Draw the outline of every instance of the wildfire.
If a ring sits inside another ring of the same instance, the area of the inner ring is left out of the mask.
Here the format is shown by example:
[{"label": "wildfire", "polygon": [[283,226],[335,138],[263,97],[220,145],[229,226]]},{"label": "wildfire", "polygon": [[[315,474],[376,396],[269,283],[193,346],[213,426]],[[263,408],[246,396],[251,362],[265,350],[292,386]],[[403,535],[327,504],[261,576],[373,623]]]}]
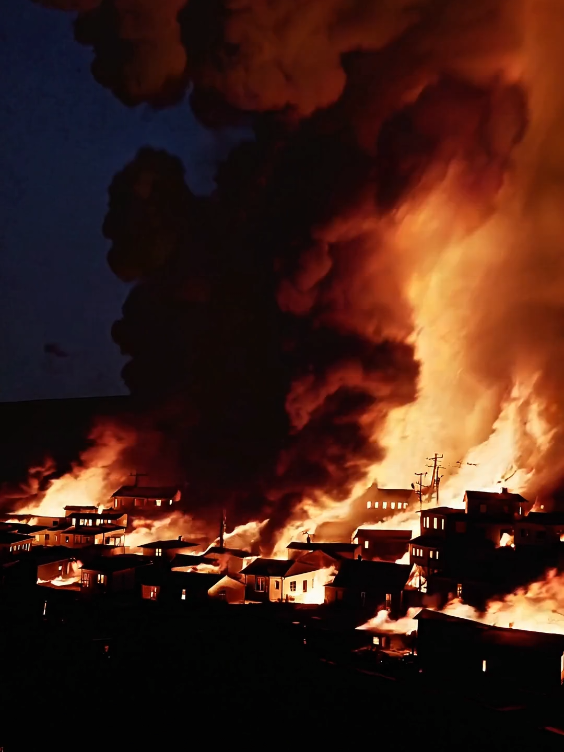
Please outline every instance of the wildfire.
[{"label": "wildfire", "polygon": [[202,521],[179,511],[175,511],[162,517],[153,519],[145,518],[138,518],[133,520],[132,525],[133,530],[126,536],[126,545],[131,548],[140,546],[155,540],[169,540],[181,538],[202,542],[201,546],[189,550],[193,553],[200,553],[205,547],[205,542],[208,538],[208,526]]}]

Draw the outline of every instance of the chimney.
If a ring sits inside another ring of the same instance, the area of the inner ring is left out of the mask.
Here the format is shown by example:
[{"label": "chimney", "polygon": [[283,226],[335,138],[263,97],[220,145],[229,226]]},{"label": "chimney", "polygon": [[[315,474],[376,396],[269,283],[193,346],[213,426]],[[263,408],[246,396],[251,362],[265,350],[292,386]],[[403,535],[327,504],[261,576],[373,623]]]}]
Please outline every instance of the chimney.
[{"label": "chimney", "polygon": [[508,493],[508,491],[507,487],[502,487],[501,491],[502,495],[503,493],[504,495]]},{"label": "chimney", "polygon": [[178,538],[179,541],[182,541],[182,535],[179,535]]}]

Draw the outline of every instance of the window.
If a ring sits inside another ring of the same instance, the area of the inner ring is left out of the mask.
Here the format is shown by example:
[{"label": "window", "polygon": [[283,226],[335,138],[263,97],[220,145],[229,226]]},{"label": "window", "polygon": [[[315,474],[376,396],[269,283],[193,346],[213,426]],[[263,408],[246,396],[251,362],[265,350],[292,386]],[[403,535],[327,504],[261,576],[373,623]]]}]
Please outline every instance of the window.
[{"label": "window", "polygon": [[435,558],[434,555],[435,555],[435,551],[433,550],[431,550],[430,553],[430,558]]},{"label": "window", "polygon": [[369,548],[369,542],[367,539],[364,543],[364,548],[367,549]]},{"label": "window", "polygon": [[[50,537],[49,533],[45,534],[45,542],[49,541]],[[56,535],[55,537],[57,537]]]},{"label": "window", "polygon": [[487,669],[487,662],[484,658],[484,660],[482,660],[482,672],[484,672],[485,673]]},{"label": "window", "polygon": [[428,528],[429,526],[429,520],[428,516],[424,516],[423,519],[423,526],[424,528]]},{"label": "window", "polygon": [[[58,543],[59,541],[59,535],[55,535],[55,543]],[[46,540],[48,537],[49,536],[46,536]]]},{"label": "window", "polygon": [[390,611],[392,606],[392,594],[390,593],[386,593],[386,599],[385,604],[386,610]]},{"label": "window", "polygon": [[373,635],[373,639],[372,641],[373,645],[379,645],[380,643],[380,637],[375,635],[374,637]]},{"label": "window", "polygon": [[75,543],[79,543],[82,542],[82,539],[80,535],[75,535]]},{"label": "window", "polygon": [[181,600],[186,600],[186,589],[182,589],[181,594]]},{"label": "window", "polygon": [[312,578],[311,584],[312,588],[312,590],[315,586],[315,578]]},{"label": "window", "polygon": [[82,587],[87,588],[91,587],[91,574],[88,572],[84,572],[83,570],[81,578],[81,583]]},{"label": "window", "polygon": [[101,573],[97,574],[97,583],[100,585],[105,585],[107,580],[107,578],[105,574],[99,574]]},{"label": "window", "polygon": [[162,500],[160,499],[156,499],[155,502],[156,506],[159,507],[162,505]]},{"label": "window", "polygon": [[370,509],[372,507],[372,503],[371,501],[367,501],[367,509]]},{"label": "window", "polygon": [[156,548],[155,551],[155,555],[159,557],[162,556],[162,548]]},{"label": "window", "polygon": [[70,536],[65,536],[65,542],[68,543],[69,543],[70,538],[68,537]]},{"label": "window", "polygon": [[439,552],[437,549],[435,552],[435,559],[438,559],[439,557]]},{"label": "window", "polygon": [[159,589],[157,586],[151,586],[149,589],[149,599],[154,600],[156,600],[158,595]]},{"label": "window", "polygon": [[375,509],[379,508],[379,502],[377,501],[375,502],[374,503],[374,507]]},{"label": "window", "polygon": [[291,581],[290,584],[290,590],[291,592],[295,592],[296,590],[296,581]]},{"label": "window", "polygon": [[385,501],[383,502],[382,503],[382,507],[383,509],[387,509],[387,502]]},{"label": "window", "polygon": [[439,518],[435,517],[433,519],[433,525],[434,529],[438,529],[438,519]]},{"label": "window", "polygon": [[307,580],[304,580],[303,583],[303,591],[304,593],[307,592],[308,586]]},{"label": "window", "polygon": [[462,583],[458,583],[457,586],[457,591],[456,593],[458,598],[461,598],[462,596],[463,588]]},{"label": "window", "polygon": [[485,513],[487,510],[487,505],[485,504],[480,504],[479,509],[480,513]]},{"label": "window", "polygon": [[256,577],[255,582],[255,591],[260,592],[264,592],[265,590],[266,578],[264,577]]},{"label": "window", "polygon": [[[96,525],[99,525],[103,523],[103,520],[99,519],[96,520]],[[90,519],[89,522],[90,526],[92,523],[92,522]]]},{"label": "window", "polygon": [[280,582],[281,581],[277,580],[275,582],[275,590],[280,590]]},{"label": "window", "polygon": [[522,506],[519,506],[518,514],[521,516],[522,516]]},{"label": "window", "polygon": [[404,508],[407,508],[408,507],[408,503],[406,502],[404,502]]},{"label": "window", "polygon": [[444,530],[445,528],[445,519],[443,518],[441,518],[441,529]]},{"label": "window", "polygon": [[395,509],[395,502],[391,502],[390,507],[391,505],[391,509]]},{"label": "window", "polygon": [[119,503],[118,499],[116,498],[114,498],[114,507],[117,508]]}]

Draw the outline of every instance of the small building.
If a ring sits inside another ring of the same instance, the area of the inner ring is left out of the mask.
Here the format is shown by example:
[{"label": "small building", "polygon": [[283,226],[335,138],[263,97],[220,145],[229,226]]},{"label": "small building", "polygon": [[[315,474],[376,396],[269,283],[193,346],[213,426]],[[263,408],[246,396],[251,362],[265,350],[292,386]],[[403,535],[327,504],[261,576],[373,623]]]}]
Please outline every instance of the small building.
[{"label": "small building", "polygon": [[245,578],[245,599],[249,602],[280,602],[283,598],[283,585],[284,577],[293,564],[293,560],[287,559],[257,558],[240,572]]},{"label": "small building", "polygon": [[539,691],[559,688],[564,677],[564,635],[492,626],[478,622],[424,609],[415,617],[418,622],[417,651],[421,669],[425,674],[463,683],[471,681],[492,680],[514,686],[529,688],[533,686]]},{"label": "small building", "polygon": [[402,557],[409,549],[409,545],[412,535],[412,530],[398,530],[376,529],[363,527],[357,529],[353,535],[353,543],[360,547],[360,555],[363,559],[370,560],[377,560],[393,562]]},{"label": "small building", "polygon": [[175,539],[153,541],[139,546],[142,550],[144,556],[150,557],[163,560],[172,560],[176,555],[186,551],[186,549],[195,547],[199,544],[189,541],[183,541],[181,536]]},{"label": "small building", "polygon": [[514,543],[516,548],[529,547],[550,547],[558,545],[564,538],[564,512],[553,511],[555,512],[531,512],[524,518],[515,522],[515,528]]},{"label": "small building", "polygon": [[208,591],[208,596],[213,600],[217,600],[225,602],[229,604],[241,604],[245,602],[245,584],[244,577],[241,576],[238,578],[232,575],[226,574],[211,587]]},{"label": "small building", "polygon": [[407,510],[416,506],[418,502],[416,492],[412,489],[385,489],[373,486],[358,499],[353,502],[353,507],[356,513],[363,516],[363,520],[362,524],[371,524],[383,521],[394,515]]},{"label": "small building", "polygon": [[402,592],[410,576],[411,566],[380,561],[346,560],[341,563],[339,570],[332,583],[326,586],[326,602],[330,604],[341,604],[355,608],[365,608],[374,613],[383,609],[388,610],[393,617],[400,613],[402,602]]},{"label": "small building", "polygon": [[63,536],[66,530],[70,529],[72,526],[70,518],[65,518],[58,526],[48,526],[40,529],[34,533],[34,545],[41,546],[58,546],[62,545]]},{"label": "small building", "polygon": [[[98,510],[97,506],[93,505],[68,505],[64,507],[65,514],[67,517],[75,515],[78,513],[96,514]],[[72,524],[77,524],[73,522]]]},{"label": "small building", "polygon": [[136,587],[139,569],[148,565],[148,561],[144,557],[136,555],[125,554],[113,556],[96,558],[81,567],[81,593],[86,596],[128,593],[133,593]]},{"label": "small building", "polygon": [[108,510],[104,510],[100,512],[88,512],[74,511],[67,515],[67,519],[71,520],[73,526],[88,527],[96,528],[102,525],[115,525],[126,528],[127,524],[128,514],[123,512]]},{"label": "small building", "polygon": [[0,531],[0,556],[12,555],[24,552],[28,552],[31,550],[33,539],[31,536],[19,533],[4,531]]},{"label": "small building", "polygon": [[59,533],[55,534],[56,545],[66,546],[72,548],[82,548],[94,545],[100,545],[116,547],[120,547],[124,546],[125,538],[125,528],[117,525],[108,524],[95,527],[85,526],[72,526]]},{"label": "small building", "polygon": [[502,488],[499,493],[467,490],[464,497],[465,509],[468,516],[477,518],[483,515],[497,516],[506,514],[515,519],[525,516],[533,506],[533,502],[530,502],[519,494],[509,492],[506,488]]},{"label": "small building", "polygon": [[169,571],[156,567],[150,567],[141,574],[141,594],[143,600],[164,603],[204,604],[210,599],[209,590],[224,578],[221,574]]},{"label": "small building", "polygon": [[124,509],[137,508],[144,509],[151,508],[170,507],[181,499],[181,492],[179,488],[175,486],[146,487],[134,485],[135,486],[123,486],[112,494],[112,506],[116,509]]}]

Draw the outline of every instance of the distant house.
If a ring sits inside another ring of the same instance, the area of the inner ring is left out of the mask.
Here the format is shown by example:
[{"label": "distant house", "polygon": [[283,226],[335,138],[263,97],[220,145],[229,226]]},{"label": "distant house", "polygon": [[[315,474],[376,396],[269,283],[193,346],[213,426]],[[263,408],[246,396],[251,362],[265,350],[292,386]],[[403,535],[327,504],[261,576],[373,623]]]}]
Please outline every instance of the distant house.
[{"label": "distant house", "polygon": [[185,541],[180,537],[176,539],[160,540],[149,542],[138,547],[144,551],[142,555],[158,559],[172,560],[176,555],[186,551],[186,549],[192,548],[199,545],[193,542]]},{"label": "distant house", "polygon": [[508,515],[515,519],[525,516],[534,504],[519,494],[508,492],[507,488],[502,488],[499,493],[467,490],[464,497],[465,507],[466,512],[469,517],[478,518],[483,515],[489,515],[493,516]]},{"label": "distant house", "polygon": [[97,506],[93,505],[69,505],[64,507],[65,514],[67,517],[79,513],[85,513],[96,514],[98,510]]},{"label": "distant house", "polygon": [[72,548],[81,548],[93,545],[100,545],[116,547],[123,547],[125,542],[125,528],[117,525],[107,524],[94,527],[88,526],[72,526],[59,533],[55,534],[56,545],[66,546]]},{"label": "distant house", "polygon": [[516,549],[532,547],[551,547],[559,544],[564,538],[564,512],[553,511],[555,512],[531,512],[524,518],[515,522],[514,544]]},{"label": "distant house", "polygon": [[245,576],[245,597],[248,602],[280,602],[283,598],[283,583],[284,577],[293,564],[293,560],[288,560],[265,558],[257,558],[240,572]]},{"label": "distant house", "polygon": [[181,496],[180,488],[171,486],[157,487],[144,487],[136,486],[123,486],[112,494],[112,504],[115,509],[142,508],[150,508],[169,507],[180,500]]},{"label": "distant house", "polygon": [[81,570],[81,593],[87,596],[126,593],[134,592],[138,578],[138,569],[148,565],[147,560],[141,556],[124,554],[115,556],[100,557],[84,565]]},{"label": "distant house", "polygon": [[362,528],[358,528],[353,535],[353,543],[360,548],[360,555],[363,559],[370,560],[375,559],[385,561],[394,562],[402,557],[409,549],[409,542],[412,536],[412,530],[395,530]]},{"label": "distant house", "polygon": [[70,518],[64,518],[59,525],[53,527],[49,526],[40,529],[34,533],[34,537],[35,545],[42,546],[57,546],[61,545],[62,537],[65,531],[69,529],[72,525]]},{"label": "distant house", "polygon": [[330,604],[342,604],[352,607],[369,609],[373,612],[384,609],[388,610],[394,616],[400,612],[402,601],[402,592],[410,576],[411,566],[380,561],[346,560],[341,563],[339,570],[332,583],[326,586],[326,602]]},{"label": "distant house", "polygon": [[125,512],[105,510],[99,513],[95,512],[89,512],[73,511],[67,514],[67,519],[71,520],[73,526],[90,527],[98,527],[101,525],[117,525],[126,528],[128,516]]},{"label": "distant house", "polygon": [[66,547],[53,547],[42,550],[34,548],[33,555],[36,565],[36,581],[46,582],[58,578],[65,578],[71,576],[74,572],[74,568],[76,565],[76,558]]},{"label": "distant house", "polygon": [[503,681],[513,686],[528,688],[532,686],[539,690],[559,689],[564,677],[564,635],[496,627],[424,609],[416,617],[418,624],[417,651],[421,669],[425,674],[462,682],[492,680]]},{"label": "distant house", "polygon": [[17,533],[4,531],[0,531],[0,555],[4,555],[17,554],[23,552],[29,552],[31,549],[33,538],[28,535]]}]

